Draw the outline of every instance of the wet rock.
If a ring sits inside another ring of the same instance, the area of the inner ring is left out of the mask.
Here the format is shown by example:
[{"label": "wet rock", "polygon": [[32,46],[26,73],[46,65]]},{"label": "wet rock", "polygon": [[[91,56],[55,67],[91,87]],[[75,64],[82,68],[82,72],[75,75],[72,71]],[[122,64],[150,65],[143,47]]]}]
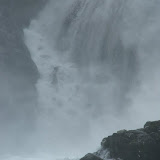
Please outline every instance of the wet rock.
[{"label": "wet rock", "polygon": [[158,132],[156,133],[160,132],[160,121],[155,121],[153,122],[147,122],[144,126],[144,130],[145,132],[150,134],[153,133]]},{"label": "wet rock", "polygon": [[145,128],[141,129],[126,131],[114,133],[113,135],[103,139],[102,143],[101,143],[103,148],[106,149],[108,149],[110,152],[110,157],[113,158],[120,158],[124,160],[159,160],[160,158],[160,152],[159,154],[160,148],[160,134],[159,129],[160,125],[160,121],[157,121],[153,122],[147,122],[144,127]]},{"label": "wet rock", "polygon": [[95,155],[91,153],[89,153],[82,158],[79,160],[102,160],[102,159]]},{"label": "wet rock", "polygon": [[[122,159],[123,160],[160,160],[160,121],[156,121],[152,122],[148,122],[143,126],[145,127],[140,129],[134,130],[128,130],[130,131],[125,130],[121,130],[114,134],[103,139],[101,143],[101,149],[94,153],[97,157],[100,157],[105,160],[111,159],[118,160]],[[92,158],[93,157],[89,156],[87,156],[91,158],[82,159],[85,160],[92,159]]]}]

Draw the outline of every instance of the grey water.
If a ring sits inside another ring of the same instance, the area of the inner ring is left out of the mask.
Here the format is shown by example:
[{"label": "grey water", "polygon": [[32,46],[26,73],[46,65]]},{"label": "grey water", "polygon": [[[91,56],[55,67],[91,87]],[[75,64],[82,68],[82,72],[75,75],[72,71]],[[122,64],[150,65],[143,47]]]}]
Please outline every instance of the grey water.
[{"label": "grey water", "polygon": [[[43,154],[55,159],[60,158],[75,158],[83,156],[86,153],[95,151],[100,145],[101,139],[120,129],[131,129],[141,127],[146,121],[159,119],[160,88],[159,84],[160,72],[159,68],[160,52],[160,24],[159,15],[160,1],[156,0],[94,0],[50,0],[36,18],[31,21],[29,27],[24,29],[24,41],[30,52],[32,59],[39,71],[40,77],[36,84],[36,88],[38,93],[38,99],[35,130],[31,137],[37,154]],[[43,159],[43,156],[39,156],[38,159]],[[11,157],[13,160],[17,158]]]}]

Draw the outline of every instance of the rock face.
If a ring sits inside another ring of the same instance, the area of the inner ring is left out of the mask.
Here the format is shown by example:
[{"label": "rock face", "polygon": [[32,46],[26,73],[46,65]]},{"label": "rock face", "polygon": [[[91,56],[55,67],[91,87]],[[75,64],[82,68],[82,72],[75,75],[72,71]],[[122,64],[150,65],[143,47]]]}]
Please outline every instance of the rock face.
[{"label": "rock face", "polygon": [[[34,118],[36,103],[36,98],[37,94],[36,90],[35,85],[39,76],[37,69],[31,58],[30,54],[27,48],[24,43],[23,28],[27,26],[32,18],[38,14],[39,10],[45,5],[46,1],[44,0],[0,0],[0,121],[2,140],[4,140],[3,136],[7,138],[7,133],[12,132],[14,137],[14,131],[16,137],[19,138],[18,134],[22,128],[22,127],[26,129],[31,127],[34,123]],[[8,135],[8,141],[10,141],[10,135]],[[6,140],[5,145],[7,146]]]},{"label": "rock face", "polygon": [[113,135],[103,139],[102,144],[101,142],[102,147],[108,149],[110,152],[110,156],[114,158],[121,158],[124,160],[156,160],[160,159],[160,121],[155,121],[157,122],[147,122],[144,127],[143,129],[133,130],[129,131],[125,131],[114,133]]},{"label": "rock face", "polygon": [[101,158],[93,154],[89,153],[82,158],[79,160],[103,160]]},{"label": "rock face", "polygon": [[[118,160],[120,159],[125,160],[160,160],[160,121],[155,121],[153,122],[147,122],[142,129],[132,130],[127,131],[125,130],[118,131],[118,132],[113,134],[113,135],[103,139],[101,143],[102,149],[101,147],[101,152],[107,150],[105,151],[109,151],[109,153],[106,158],[102,158],[104,159],[113,158],[111,159]],[[97,156],[102,157],[100,153],[100,151],[93,153]],[[86,159],[82,159],[84,160],[88,160],[87,157]]]},{"label": "rock face", "polygon": [[0,0],[0,4],[1,14],[2,14],[7,18],[12,18],[12,19],[17,26],[22,27],[27,27],[25,26],[29,25],[30,21],[33,17],[37,15],[39,10],[42,9],[42,8],[48,0],[16,0]]}]

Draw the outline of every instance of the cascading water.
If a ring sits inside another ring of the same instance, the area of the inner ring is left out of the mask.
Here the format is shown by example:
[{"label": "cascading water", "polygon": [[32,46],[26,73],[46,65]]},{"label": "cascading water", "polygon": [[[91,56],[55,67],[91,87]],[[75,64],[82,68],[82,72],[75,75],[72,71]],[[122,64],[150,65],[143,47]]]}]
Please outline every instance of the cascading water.
[{"label": "cascading water", "polygon": [[[52,0],[46,6],[37,19],[33,20],[28,28],[24,30],[25,42],[29,49],[33,60],[37,66],[40,76],[36,86],[39,96],[38,100],[37,123],[37,144],[41,145],[41,151],[47,152],[48,150],[55,156],[78,156],[89,151],[95,150],[94,146],[97,147],[101,139],[114,131],[123,128],[131,128],[141,126],[144,121],[151,120],[158,118],[158,113],[151,112],[151,107],[158,111],[157,105],[159,102],[160,87],[158,87],[160,50],[159,45],[159,12],[160,2],[157,0],[120,0],[116,1],[110,0]],[[135,121],[135,113],[139,122]],[[155,94],[150,93],[153,89]],[[146,116],[141,114],[145,111]]]}]

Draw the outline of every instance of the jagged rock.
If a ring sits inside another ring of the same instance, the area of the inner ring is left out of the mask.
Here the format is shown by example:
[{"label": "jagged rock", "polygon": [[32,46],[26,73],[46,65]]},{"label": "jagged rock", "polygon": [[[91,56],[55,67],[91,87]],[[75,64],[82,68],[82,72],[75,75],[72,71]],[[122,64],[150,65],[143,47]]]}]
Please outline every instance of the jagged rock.
[{"label": "jagged rock", "polygon": [[110,157],[113,158],[120,158],[124,160],[159,160],[160,158],[160,152],[159,154],[160,148],[160,129],[159,131],[160,125],[160,121],[157,121],[153,122],[147,122],[144,127],[144,129],[133,130],[121,132],[114,133],[113,135],[103,139],[101,144],[104,149],[108,149],[110,152]]},{"label": "jagged rock", "polygon": [[[103,139],[101,143],[101,149],[93,154],[105,160],[111,159],[118,160],[122,159],[123,160],[160,160],[160,121],[155,121],[153,122],[148,122],[143,126],[145,127],[140,129],[134,130],[128,130],[130,131],[125,130],[121,130],[108,137]],[[93,160],[92,156],[87,156],[91,158],[83,157],[85,158],[81,160]]]},{"label": "jagged rock", "polygon": [[120,130],[116,132],[119,133],[117,134],[122,133],[126,132],[125,128],[124,130]]},{"label": "jagged rock", "polygon": [[155,121],[153,122],[147,122],[144,126],[144,130],[145,132],[150,134],[156,132],[160,132],[160,121]]},{"label": "jagged rock", "polygon": [[89,153],[82,158],[79,160],[103,160],[101,158],[91,153]]}]

